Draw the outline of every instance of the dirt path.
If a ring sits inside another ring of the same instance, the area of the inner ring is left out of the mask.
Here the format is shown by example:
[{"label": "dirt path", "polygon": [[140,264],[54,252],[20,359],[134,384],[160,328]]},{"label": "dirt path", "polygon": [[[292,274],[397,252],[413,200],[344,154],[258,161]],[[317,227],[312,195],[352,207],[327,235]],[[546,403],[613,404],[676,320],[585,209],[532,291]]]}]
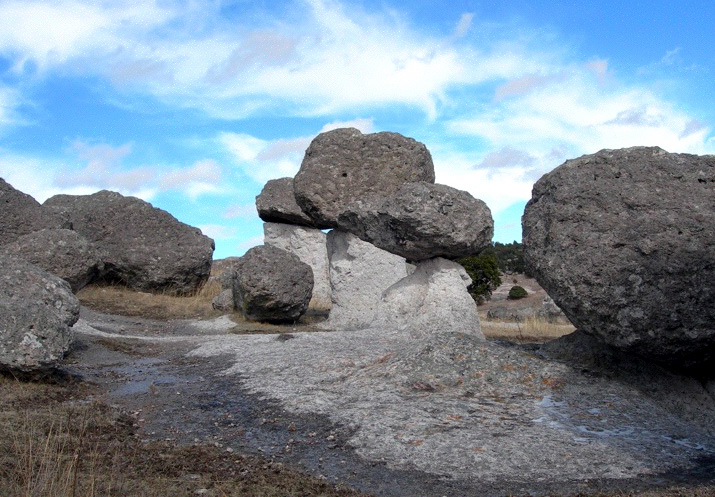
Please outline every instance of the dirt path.
[{"label": "dirt path", "polygon": [[441,335],[424,342],[379,330],[350,333],[309,333],[297,328],[238,328],[223,317],[210,322],[158,321],[107,315],[83,309],[76,348],[68,359],[68,368],[101,386],[107,401],[131,412],[144,437],[186,444],[209,442],[226,450],[256,454],[374,495],[394,496],[546,494],[660,487],[676,484],[715,483],[715,401],[694,381],[651,370],[644,366],[628,368],[618,376],[593,368],[578,368],[541,358],[529,348],[497,343],[476,343],[471,337],[458,334]]}]

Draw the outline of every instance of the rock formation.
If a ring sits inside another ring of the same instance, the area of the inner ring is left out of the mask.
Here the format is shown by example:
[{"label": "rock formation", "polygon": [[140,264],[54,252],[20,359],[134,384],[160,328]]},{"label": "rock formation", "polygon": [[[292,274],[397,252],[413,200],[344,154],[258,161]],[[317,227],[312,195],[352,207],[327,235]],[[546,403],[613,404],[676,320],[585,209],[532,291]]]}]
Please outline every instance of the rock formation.
[{"label": "rock formation", "polygon": [[364,135],[357,129],[343,128],[320,134],[310,144],[294,181],[295,198],[299,206],[313,221],[317,228],[338,228],[337,220],[347,204],[357,200],[364,200],[373,195],[388,196],[407,182],[422,182],[434,183],[435,175],[431,155],[424,145],[414,140],[395,133],[384,132]]},{"label": "rock formation", "polygon": [[327,236],[327,249],[330,265],[330,277],[332,297],[332,308],[328,319],[322,326],[327,329],[342,330],[356,330],[370,327],[375,320],[384,291],[408,275],[408,266],[404,258],[387,252],[359,239],[353,235],[333,229]]},{"label": "rock formation", "polygon": [[313,276],[311,267],[289,252],[275,247],[265,245],[251,248],[237,263],[233,283],[234,307],[241,312],[246,319],[257,321],[276,322],[294,322],[307,310],[313,287]]},{"label": "rock formation", "polygon": [[80,305],[67,282],[25,261],[5,255],[0,255],[0,366],[5,369],[28,372],[51,368],[57,365],[69,348],[71,341],[71,326],[78,320]]},{"label": "rock formation", "polygon": [[313,283],[312,297],[308,308],[317,313],[327,313],[332,307],[328,256],[326,244],[326,234],[319,230],[307,227],[278,223],[264,223],[264,243],[287,251],[295,255],[303,262],[311,266],[313,274]]},{"label": "rock formation", "polygon": [[75,231],[64,229],[45,229],[21,236],[11,243],[2,247],[1,251],[8,255],[20,258],[41,268],[67,281],[75,293],[95,279],[103,268],[102,256],[96,247]]},{"label": "rock formation", "polygon": [[294,192],[293,178],[287,177],[284,178],[269,180],[256,198],[256,206],[260,218],[267,223],[285,223],[295,225],[313,227],[313,222],[310,217],[303,212],[296,202]]},{"label": "rock formation", "polygon": [[418,338],[441,332],[459,332],[472,335],[480,339],[484,339],[480,326],[476,303],[465,289],[473,282],[462,266],[455,262],[440,258],[434,258],[419,263],[413,273],[400,280],[385,290],[379,302],[375,320],[370,326],[380,328],[408,330],[413,337]]},{"label": "rock formation", "polygon": [[104,252],[104,268],[100,275],[103,280],[120,283],[137,290],[148,291],[166,291],[181,294],[191,293],[208,279],[214,247],[213,240],[203,235],[200,230],[180,222],[168,213],[134,197],[125,197],[116,192],[102,191],[94,194],[81,196],[57,195],[47,200],[44,206],[68,217],[74,229]]},{"label": "rock formation", "polygon": [[70,226],[63,219],[45,208],[29,195],[22,193],[0,178],[0,246],[13,242],[19,237],[43,229],[65,228]]},{"label": "rock formation", "polygon": [[523,217],[524,257],[529,270],[577,328],[621,350],[638,354],[676,368],[701,368],[715,359],[715,157],[668,153],[659,148],[636,147],[622,150],[606,150],[569,161],[542,177],[535,185]]},{"label": "rock formation", "polygon": [[448,186],[421,182],[404,184],[393,193],[382,197],[356,201],[348,205],[337,220],[341,229],[352,233],[378,247],[411,260],[417,261],[437,257],[456,258],[475,254],[490,243],[493,235],[493,223],[490,210],[485,203],[472,197],[469,193]]}]

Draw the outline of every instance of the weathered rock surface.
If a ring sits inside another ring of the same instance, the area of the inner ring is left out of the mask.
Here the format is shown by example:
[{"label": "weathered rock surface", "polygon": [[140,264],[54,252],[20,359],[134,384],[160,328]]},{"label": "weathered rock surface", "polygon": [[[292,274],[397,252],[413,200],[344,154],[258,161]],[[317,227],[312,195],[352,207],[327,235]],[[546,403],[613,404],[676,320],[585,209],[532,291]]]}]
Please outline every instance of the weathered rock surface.
[{"label": "weathered rock surface", "polygon": [[65,229],[45,229],[21,236],[1,249],[5,254],[25,260],[67,281],[75,293],[85,286],[98,276],[103,266],[102,258],[98,249],[85,238],[74,231]]},{"label": "weathered rock surface", "polygon": [[576,327],[620,349],[647,357],[677,368],[703,367],[715,359],[715,157],[668,153],[659,148],[636,147],[622,150],[606,150],[567,162],[541,178],[535,185],[523,217],[524,257],[530,271]]},{"label": "weathered rock surface", "polygon": [[309,308],[318,313],[328,312],[332,306],[328,257],[326,241],[326,234],[317,229],[280,223],[264,223],[264,243],[287,251],[295,255],[303,262],[311,266],[313,274],[314,283]]},{"label": "weathered rock surface", "polygon": [[263,245],[250,249],[240,260],[237,266],[233,289],[234,305],[248,320],[271,322],[294,322],[306,312],[313,288],[313,276],[311,267],[289,252],[272,246]]},{"label": "weathered rock surface", "polygon": [[53,229],[69,227],[68,223],[51,211],[45,208],[32,197],[16,189],[0,177],[0,246],[13,242],[19,237],[43,229]]},{"label": "weathered rock surface", "polygon": [[325,329],[340,330],[356,330],[369,327],[375,319],[384,291],[394,284],[408,275],[408,266],[404,258],[387,252],[359,239],[353,235],[333,229],[327,236],[327,246],[330,268],[332,307],[328,320],[322,324]]},{"label": "weathered rock surface", "polygon": [[104,280],[123,284],[131,288],[144,291],[167,291],[181,294],[193,292],[208,279],[214,247],[213,240],[203,235],[200,230],[180,222],[168,213],[134,197],[126,197],[116,192],[102,191],[94,194],[82,196],[58,195],[47,200],[43,205],[69,217],[74,229],[105,253],[104,268],[100,276]]},{"label": "weathered rock surface", "polygon": [[80,305],[67,282],[25,261],[2,254],[0,258],[0,368],[29,372],[54,367],[63,357],[68,350],[71,342],[71,326],[78,320]]},{"label": "weathered rock surface", "polygon": [[435,175],[430,153],[423,144],[396,133],[385,132],[363,135],[358,129],[344,128],[320,134],[311,143],[307,150],[299,171],[294,179],[295,198],[299,206],[313,221],[317,228],[337,228],[337,219],[347,204],[357,200],[366,199],[372,195],[385,196],[390,195],[406,182],[423,182],[434,183]]},{"label": "weathered rock surface", "polygon": [[294,194],[293,178],[287,177],[284,178],[269,180],[256,198],[256,205],[259,216],[262,220],[268,223],[285,223],[313,227],[313,220],[303,212],[296,202]]},{"label": "weathered rock surface", "polygon": [[483,201],[474,198],[469,193],[444,185],[420,182],[403,184],[395,192],[384,197],[357,201],[347,205],[338,218],[338,224],[342,230],[350,232],[380,248],[412,260],[423,260],[435,257],[457,258],[474,254],[490,243],[493,235],[493,222],[490,210]]},{"label": "weathered rock surface", "polygon": [[476,304],[466,289],[472,280],[461,265],[447,259],[437,258],[420,262],[413,273],[389,287],[383,294],[376,318],[371,326],[386,329],[408,330],[413,337],[420,338],[434,333],[457,332],[468,334],[483,339]]},{"label": "weathered rock surface", "polygon": [[224,312],[230,312],[234,310],[234,306],[233,289],[223,289],[217,296],[212,299],[212,308]]},{"label": "weathered rock surface", "polygon": [[487,312],[487,317],[490,319],[514,322],[523,322],[529,319],[537,319],[544,320],[553,324],[569,324],[568,318],[564,314],[553,301],[550,297],[546,296],[543,300],[541,306],[526,305],[522,306],[492,306]]}]

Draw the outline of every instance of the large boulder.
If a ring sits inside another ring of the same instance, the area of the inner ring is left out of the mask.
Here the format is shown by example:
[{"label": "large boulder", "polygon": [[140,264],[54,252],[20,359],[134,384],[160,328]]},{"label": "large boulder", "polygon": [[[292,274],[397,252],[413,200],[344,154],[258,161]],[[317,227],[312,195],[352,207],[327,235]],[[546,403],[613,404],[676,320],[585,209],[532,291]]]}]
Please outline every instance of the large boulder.
[{"label": "large boulder", "polygon": [[20,237],[10,244],[3,246],[0,250],[6,254],[25,260],[67,281],[75,293],[85,286],[97,277],[104,266],[100,252],[94,245],[75,231],[64,229],[44,229]]},{"label": "large boulder", "polygon": [[313,287],[313,276],[311,267],[289,252],[272,246],[262,245],[251,249],[241,258],[236,267],[233,289],[234,304],[247,320],[278,323],[296,321],[304,314],[308,307]]},{"label": "large boulder", "polygon": [[351,331],[368,328],[373,324],[385,290],[408,275],[409,266],[404,258],[382,250],[348,233],[333,229],[327,236],[327,248],[330,266],[330,274],[332,306],[328,320],[321,325],[326,329]]},{"label": "large boulder", "polygon": [[80,305],[67,282],[23,260],[0,254],[0,368],[28,372],[55,367],[68,350],[71,343],[71,327],[79,318]]},{"label": "large boulder", "polygon": [[314,226],[311,218],[303,212],[296,202],[294,194],[293,178],[288,177],[277,179],[269,180],[256,198],[256,206],[260,218],[267,223],[285,223],[304,226]]},{"label": "large boulder", "polygon": [[474,198],[467,192],[444,185],[420,182],[404,184],[393,193],[382,198],[359,200],[348,205],[338,219],[338,224],[342,230],[350,232],[380,248],[408,259],[418,261],[436,257],[457,258],[474,254],[490,243],[493,235],[493,222],[490,210],[483,201]]},{"label": "large boulder", "polygon": [[326,243],[326,234],[319,230],[311,228],[278,223],[264,223],[264,243],[287,251],[295,255],[303,262],[311,266],[313,274],[313,289],[309,309],[317,313],[327,313],[332,307],[328,256]]},{"label": "large boulder", "polygon": [[347,205],[355,200],[366,199],[372,195],[385,196],[390,195],[406,182],[434,182],[435,176],[431,155],[424,144],[396,133],[385,132],[363,135],[358,129],[344,128],[320,134],[311,143],[306,152],[299,171],[294,179],[294,192],[297,203],[318,228],[338,228],[337,219]]},{"label": "large boulder", "polygon": [[619,349],[638,354],[676,368],[704,367],[715,359],[715,157],[668,153],[659,148],[636,147],[622,150],[605,150],[567,162],[541,178],[535,185],[523,217],[524,255],[528,269],[576,327]]},{"label": "large boulder", "polygon": [[68,217],[72,224],[73,229],[93,243],[104,252],[104,268],[100,276],[105,281],[120,283],[137,290],[146,291],[164,291],[181,294],[192,293],[209,278],[214,246],[213,240],[203,235],[200,230],[180,222],[167,212],[135,197],[127,197],[115,192],[101,191],[95,194],[82,196],[58,195],[47,200],[44,205]]},{"label": "large boulder", "polygon": [[384,291],[376,317],[371,327],[406,330],[415,338],[422,338],[436,333],[457,332],[469,334],[484,340],[480,327],[476,303],[466,289],[473,282],[462,266],[452,261],[442,258],[436,258],[420,262],[413,273],[394,284]]},{"label": "large boulder", "polygon": [[13,242],[19,237],[43,229],[51,229],[69,227],[68,223],[51,211],[47,210],[32,197],[16,189],[0,177],[0,246]]}]

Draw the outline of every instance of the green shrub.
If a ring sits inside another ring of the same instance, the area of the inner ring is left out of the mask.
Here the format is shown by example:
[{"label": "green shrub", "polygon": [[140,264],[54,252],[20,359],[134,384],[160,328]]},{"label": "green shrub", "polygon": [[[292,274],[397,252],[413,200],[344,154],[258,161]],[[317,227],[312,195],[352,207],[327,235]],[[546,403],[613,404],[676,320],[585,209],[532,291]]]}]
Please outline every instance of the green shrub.
[{"label": "green shrub", "polygon": [[508,298],[514,300],[523,298],[527,296],[528,292],[522,287],[518,285],[514,285],[510,290],[508,296]]},{"label": "green shrub", "polygon": [[486,250],[478,254],[458,259],[456,262],[463,266],[470,277],[472,281],[468,288],[469,293],[478,304],[480,304],[489,299],[492,293],[501,283],[497,259],[494,253]]}]

